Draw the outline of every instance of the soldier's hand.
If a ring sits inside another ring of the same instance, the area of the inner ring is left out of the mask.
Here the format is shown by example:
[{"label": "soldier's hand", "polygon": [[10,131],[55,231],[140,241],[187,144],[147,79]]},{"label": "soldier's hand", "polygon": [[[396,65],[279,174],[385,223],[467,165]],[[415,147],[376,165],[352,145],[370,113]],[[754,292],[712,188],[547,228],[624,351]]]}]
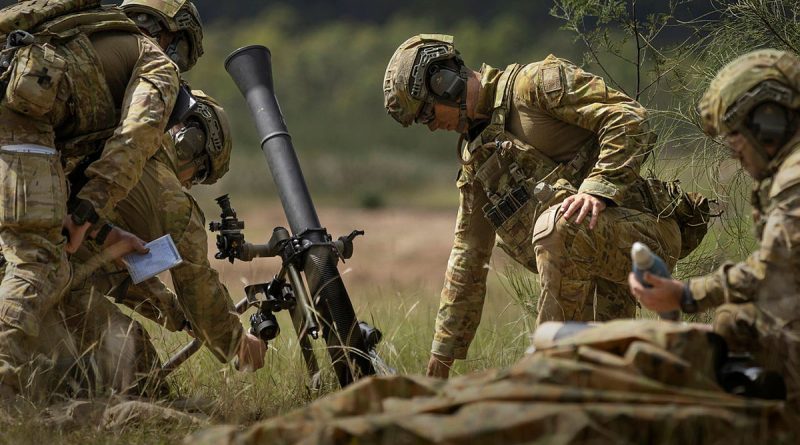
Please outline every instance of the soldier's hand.
[{"label": "soldier's hand", "polygon": [[585,193],[579,193],[575,195],[567,197],[563,202],[561,206],[563,213],[562,215],[565,220],[569,220],[577,211],[577,216],[573,222],[576,224],[581,224],[587,215],[592,215],[589,224],[589,230],[594,229],[597,223],[599,215],[606,207],[605,201],[595,196]]},{"label": "soldier's hand", "polygon": [[663,278],[653,274],[646,272],[643,277],[646,282],[653,287],[647,288],[638,281],[633,273],[629,274],[628,281],[632,293],[641,303],[646,308],[659,313],[668,312],[680,309],[680,300],[683,293],[684,284],[680,281],[672,279]]},{"label": "soldier's hand", "polygon": [[266,343],[247,331],[243,337],[239,347],[238,356],[238,370],[245,372],[252,372],[262,368],[264,365],[266,349]]},{"label": "soldier's hand", "polygon": [[114,226],[108,234],[103,245],[104,251],[108,254],[109,258],[116,260],[131,253],[147,254],[150,250],[145,246],[145,242],[135,235],[119,228]]},{"label": "soldier's hand", "polygon": [[68,254],[75,254],[85,238],[88,231],[91,226],[91,223],[87,222],[80,226],[76,225],[72,219],[71,215],[66,215],[63,221],[63,228],[62,233],[67,236],[67,243],[65,249]]},{"label": "soldier's hand", "polygon": [[454,361],[454,359],[438,355],[432,353],[427,366],[426,375],[430,377],[444,378],[445,379],[449,377],[449,373]]}]

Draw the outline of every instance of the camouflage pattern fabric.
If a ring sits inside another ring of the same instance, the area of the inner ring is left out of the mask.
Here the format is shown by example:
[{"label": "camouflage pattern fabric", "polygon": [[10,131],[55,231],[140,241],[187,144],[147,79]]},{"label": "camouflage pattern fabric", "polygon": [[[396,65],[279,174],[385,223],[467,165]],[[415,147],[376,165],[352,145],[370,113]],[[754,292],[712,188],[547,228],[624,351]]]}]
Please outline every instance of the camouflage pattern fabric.
[{"label": "camouflage pattern fabric", "polygon": [[3,385],[33,401],[51,403],[67,397],[94,397],[104,394],[129,394],[153,396],[162,396],[167,393],[167,388],[162,381],[153,378],[155,370],[160,369],[160,362],[147,334],[139,323],[122,314],[118,308],[99,293],[78,294],[68,292],[59,303],[40,318],[37,327],[40,331],[36,337],[22,335],[10,336],[19,331],[9,330],[4,332],[3,339],[15,340],[3,344],[3,351],[12,351],[17,361],[4,360],[8,363],[20,363],[14,370],[5,365],[9,378],[4,378]]},{"label": "camouflage pattern fabric", "polygon": [[370,377],[287,415],[261,422],[243,431],[234,426],[214,427],[185,438],[186,444],[291,444],[295,445],[374,444],[465,444],[498,445],[541,443],[558,444],[613,443],[683,444],[730,443],[794,443],[798,430],[797,418],[785,410],[782,403],[744,399],[724,393],[716,386],[707,328],[651,321],[623,320],[580,332],[548,349],[538,351],[507,369],[493,370],[445,380],[413,376]]},{"label": "camouflage pattern fabric", "polygon": [[800,86],[800,57],[790,52],[771,49],[762,49],[745,54],[727,64],[713,79],[698,106],[703,130],[711,136],[725,135],[734,130],[731,125],[741,124],[741,119],[730,121],[724,118],[734,103],[759,83],[772,80],[791,87],[795,94],[781,99],[787,100],[783,105],[793,109],[800,109],[800,95],[796,94]]},{"label": "camouflage pattern fabric", "polygon": [[[432,353],[463,360],[479,323],[485,292],[487,268],[496,234],[501,238],[501,247],[528,270],[541,272],[540,320],[606,320],[634,315],[635,303],[626,290],[626,277],[630,269],[629,249],[633,241],[643,241],[674,266],[680,254],[680,234],[673,218],[658,218],[643,210],[653,207],[633,185],[643,183],[638,170],[652,147],[653,136],[646,122],[646,110],[634,100],[608,87],[601,78],[586,72],[564,60],[551,56],[544,60],[521,67],[515,77],[509,79],[506,72],[485,65],[481,70],[482,81],[476,113],[493,116],[489,125],[464,151],[473,160],[463,168],[459,178],[460,204],[455,233],[433,339]],[[553,188],[552,196],[529,201],[496,230],[484,214],[484,206],[494,205],[504,185],[515,182],[530,185],[543,181]],[[586,226],[589,220],[579,227],[557,218],[556,208],[565,197],[580,191],[604,198],[612,204],[600,215],[600,226],[590,232]],[[498,140],[509,140],[515,168],[500,168],[498,173],[486,174],[486,167],[507,149],[491,142]],[[502,119],[496,117],[497,106],[508,101],[510,107]],[[598,301],[591,314],[585,312],[587,301]],[[512,170],[525,177],[514,180]],[[505,93],[503,81],[510,83]]]},{"label": "camouflage pattern fabric", "polygon": [[26,0],[7,6],[0,15],[0,35],[4,36],[13,31],[20,29],[29,31],[43,22],[64,15],[68,13],[99,6],[101,2],[100,0]]},{"label": "camouflage pattern fabric", "polygon": [[[800,317],[800,278],[797,273],[800,262],[800,140],[787,145],[771,163],[774,174],[756,184],[753,199],[759,248],[741,263],[727,263],[710,275],[689,280],[689,285],[701,311],[725,304],[717,311],[726,316],[716,322],[726,339],[735,344],[742,344],[742,338],[749,338],[752,347],[747,347],[747,351],[756,351],[768,363],[774,364],[786,375],[790,398],[800,403]],[[750,309],[735,308],[731,305],[744,305]]]},{"label": "camouflage pattern fabric", "polygon": [[[98,61],[85,35],[79,33],[64,41],[56,39],[47,44],[35,44],[15,58],[8,72],[10,87],[0,105],[0,145],[37,144],[46,147],[57,147],[60,141],[88,133],[108,130],[106,119],[82,120],[87,116],[104,116],[107,109],[120,108],[122,114],[115,132],[108,140],[100,160],[89,168],[90,180],[81,196],[93,203],[97,212],[104,216],[138,180],[144,163],[157,149],[177,92],[178,79],[175,67],[151,41],[138,34],[140,54],[121,104],[113,104],[104,80],[98,76],[92,88],[84,83],[64,80],[83,72],[81,65]],[[40,327],[60,301],[71,277],[60,229],[66,212],[66,184],[59,156],[2,151],[0,157],[0,181],[4,209],[0,224],[0,244],[8,265],[0,287],[0,384],[19,392],[29,388],[36,390],[33,380],[40,375],[34,352],[44,347]],[[53,68],[51,81],[40,81],[33,69]],[[83,113],[70,106],[76,104],[101,111]],[[80,97],[78,102],[67,102],[70,97]],[[87,122],[96,123],[98,128],[86,127]]]},{"label": "camouflage pattern fabric", "polygon": [[[181,72],[189,71],[193,67],[204,52],[202,41],[203,37],[202,21],[199,12],[194,4],[188,0],[124,0],[120,6],[132,19],[139,21],[139,15],[144,14],[154,16],[161,27],[167,31],[180,35],[185,39],[189,47],[184,55],[178,50],[179,46],[174,41],[166,51],[180,67]],[[158,33],[151,30],[151,35],[155,36]]]},{"label": "camouflage pattern fabric", "polygon": [[36,350],[35,342],[41,331],[41,320],[58,304],[61,295],[68,285],[70,276],[61,229],[63,219],[66,214],[66,184],[57,155],[0,152],[0,194],[3,198],[2,214],[0,218],[0,243],[8,264],[0,286],[0,383],[8,386],[19,392],[31,386],[30,379],[34,378],[38,364],[32,362],[31,351]]},{"label": "camouflage pattern fabric", "polygon": [[105,397],[79,398],[52,404],[46,407],[39,418],[34,421],[63,432],[77,430],[91,425],[103,430],[119,431],[128,428],[136,428],[145,425],[150,428],[200,427],[208,423],[208,416],[203,413],[205,407],[191,406],[191,403],[173,402],[159,402],[127,396],[114,395]]},{"label": "camouflage pattern fabric", "polygon": [[156,44],[149,39],[143,37],[139,40],[142,52],[127,89],[125,99],[122,105],[122,120],[114,133],[105,143],[101,157],[87,168],[86,175],[89,179],[77,196],[92,203],[96,212],[102,216],[108,216],[119,201],[125,198],[130,190],[137,184],[145,163],[160,147],[166,124],[177,94],[178,86],[178,77],[175,67]]},{"label": "camouflage pattern fabric", "polygon": [[[171,160],[175,157],[170,137],[165,135],[164,149],[158,156],[148,160],[141,178],[125,199],[118,204],[111,219],[113,223],[147,241],[170,233],[183,260],[182,264],[170,270],[176,293],[171,292],[157,277],[129,288],[121,302],[170,329],[177,330],[189,323],[195,335],[203,341],[220,361],[227,362],[236,354],[243,330],[229,293],[208,261],[207,238],[204,215],[195,200],[182,188]],[[116,268],[113,264],[105,262],[104,267],[96,272],[81,285],[83,292],[95,291],[106,294],[127,276],[127,272]],[[84,267],[92,267],[90,257],[98,252],[83,252],[77,260]]]},{"label": "camouflage pattern fabric", "polygon": [[[634,318],[637,307],[625,281],[630,270],[630,246],[637,241],[642,242],[651,247],[660,257],[668,259],[668,267],[673,268],[679,253],[680,235],[676,221],[668,220],[661,222],[653,215],[621,207],[609,207],[602,213],[597,225],[593,230],[589,230],[587,220],[577,225],[560,217],[560,207],[553,207],[540,216],[540,220],[555,220],[553,233],[534,243],[542,290],[537,322],[573,320],[582,321],[605,321],[617,318]],[[595,300],[594,313],[584,311],[587,300]],[[604,286],[599,286],[599,280],[605,280]]]}]

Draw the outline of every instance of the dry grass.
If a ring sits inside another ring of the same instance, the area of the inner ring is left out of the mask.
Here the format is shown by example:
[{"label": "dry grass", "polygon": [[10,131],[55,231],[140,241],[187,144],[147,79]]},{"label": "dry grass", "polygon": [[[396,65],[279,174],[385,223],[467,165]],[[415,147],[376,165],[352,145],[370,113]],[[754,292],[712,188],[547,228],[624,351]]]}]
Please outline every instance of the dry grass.
[{"label": "dry grass", "polygon": [[[356,239],[355,256],[340,268],[359,317],[380,328],[385,336],[378,350],[383,358],[400,373],[422,373],[427,362],[439,294],[452,238],[455,210],[410,210],[386,209],[377,211],[321,208],[320,218],[335,237],[356,228],[365,229],[368,236]],[[314,342],[319,363],[323,369],[323,388],[317,393],[306,388],[308,381],[288,314],[282,313],[277,316],[284,332],[269,346],[265,368],[254,374],[243,374],[217,361],[206,351],[200,352],[170,377],[174,397],[207,400],[215,407],[210,414],[213,422],[248,425],[262,419],[288,412],[337,389],[335,378],[321,340]],[[538,285],[536,277],[515,266],[498,250],[494,255],[482,321],[467,360],[458,362],[453,371],[454,375],[511,364],[519,359],[528,345],[528,334],[534,320]],[[42,407],[28,406],[10,418],[0,418],[0,444],[35,443],[47,442],[85,444],[126,443],[136,444],[175,443],[195,428],[178,425],[165,426],[140,425],[114,432],[104,431],[94,424],[67,431],[42,424],[35,415]],[[241,299],[243,284],[268,281],[279,268],[278,261],[267,259],[234,264],[211,259],[235,300]],[[273,226],[284,224],[279,206],[258,207],[241,204],[239,215],[247,222],[246,237],[255,242],[266,240]],[[165,359],[190,339],[186,334],[168,332],[146,322],[157,348]],[[217,213],[213,208],[206,208],[209,221]],[[209,241],[210,252],[214,252],[213,237]],[[715,242],[703,244],[713,250]],[[642,317],[654,316],[643,312]]]},{"label": "dry grass", "polygon": [[[340,268],[358,316],[383,330],[384,338],[379,347],[380,356],[400,373],[422,373],[427,362],[440,289],[452,239],[454,211],[389,209],[376,211],[324,208],[320,212],[320,220],[330,223],[328,230],[337,237],[355,228],[366,229],[367,236],[356,240],[355,256]],[[323,370],[323,388],[313,393],[305,387],[308,381],[288,314],[281,313],[277,315],[283,332],[269,347],[266,366],[257,373],[245,374],[217,361],[209,352],[201,351],[170,377],[175,397],[213,401],[214,410],[210,413],[214,422],[233,423],[244,425],[290,411],[338,388],[322,339],[314,342],[319,363]],[[513,363],[521,356],[527,346],[527,329],[531,320],[509,295],[506,273],[507,260],[499,250],[493,265],[482,323],[467,360],[459,362],[453,371],[455,375]],[[194,428],[178,425],[168,427],[140,425],[116,432],[104,431],[94,424],[67,431],[42,424],[36,415],[43,407],[27,406],[10,418],[0,418],[0,444],[56,442],[89,444],[124,443],[140,444],[177,442]],[[277,260],[264,259],[249,263],[232,264],[212,259],[235,300],[241,299],[243,284],[269,280],[279,267]],[[247,222],[246,235],[252,241],[266,240],[273,226],[283,224],[280,208],[275,203],[266,209],[241,206],[240,216]],[[191,339],[185,334],[169,332],[145,321],[154,343],[164,359]],[[213,237],[208,242],[213,253]],[[241,318],[246,324],[249,313]]]}]

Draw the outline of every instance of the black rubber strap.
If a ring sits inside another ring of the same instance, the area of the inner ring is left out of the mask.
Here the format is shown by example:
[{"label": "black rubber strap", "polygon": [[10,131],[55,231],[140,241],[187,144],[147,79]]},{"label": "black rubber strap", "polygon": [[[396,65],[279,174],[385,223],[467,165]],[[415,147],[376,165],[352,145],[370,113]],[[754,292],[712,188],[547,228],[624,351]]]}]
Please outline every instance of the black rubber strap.
[{"label": "black rubber strap", "polygon": [[104,245],[107,237],[111,231],[114,227],[114,225],[110,223],[105,223],[99,230],[94,238],[94,242],[99,246]]}]

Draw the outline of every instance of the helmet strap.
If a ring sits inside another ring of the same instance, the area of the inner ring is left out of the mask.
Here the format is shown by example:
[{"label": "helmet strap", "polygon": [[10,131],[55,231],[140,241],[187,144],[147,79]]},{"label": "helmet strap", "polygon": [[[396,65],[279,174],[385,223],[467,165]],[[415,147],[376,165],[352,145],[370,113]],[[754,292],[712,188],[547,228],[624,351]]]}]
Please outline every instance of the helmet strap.
[{"label": "helmet strap", "polygon": [[457,128],[457,131],[463,135],[468,133],[472,125],[472,121],[469,117],[467,111],[467,101],[469,93],[469,70],[465,65],[461,64],[459,68],[459,76],[463,83],[463,89],[460,95],[459,102],[459,120]]},{"label": "helmet strap", "polygon": [[468,132],[470,128],[472,123],[467,114],[466,103],[466,91],[462,96],[462,97],[459,103],[459,119],[457,127],[457,130],[462,136]]}]

